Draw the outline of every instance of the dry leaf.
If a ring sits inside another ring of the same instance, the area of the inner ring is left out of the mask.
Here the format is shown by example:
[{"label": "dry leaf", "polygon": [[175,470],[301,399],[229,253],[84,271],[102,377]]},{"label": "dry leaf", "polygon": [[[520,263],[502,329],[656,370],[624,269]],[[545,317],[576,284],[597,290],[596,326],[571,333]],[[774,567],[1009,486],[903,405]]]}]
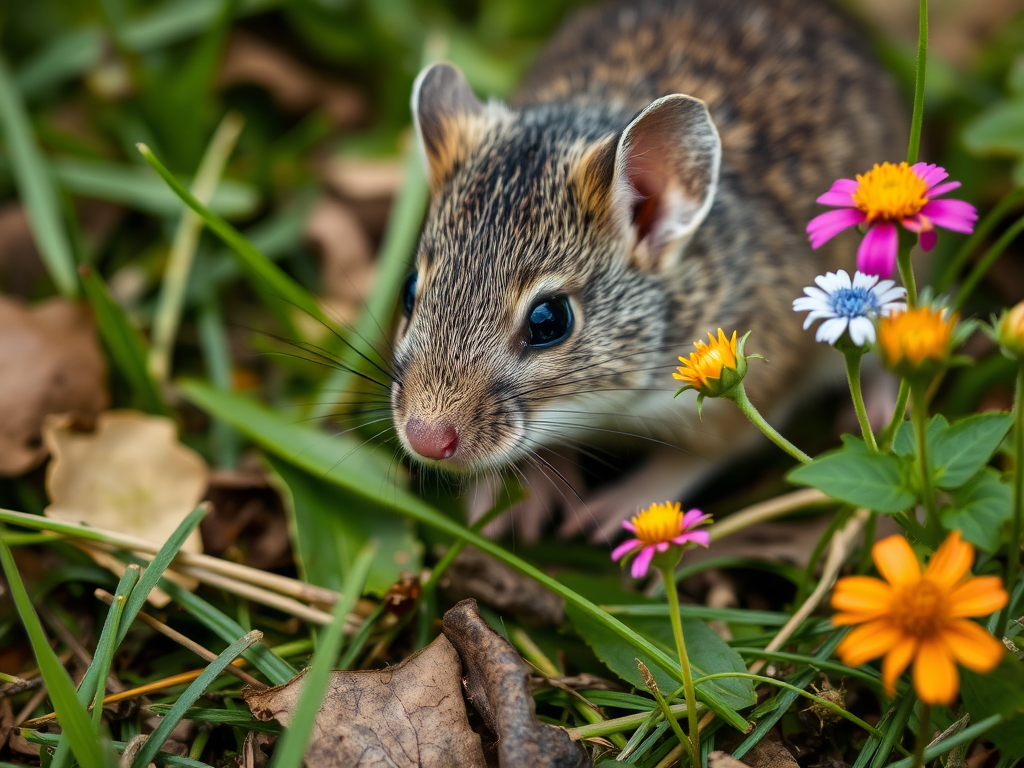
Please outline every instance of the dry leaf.
[{"label": "dry leaf", "polygon": [[348,201],[387,200],[394,198],[404,182],[404,163],[398,159],[372,160],[342,156],[338,156],[328,161],[325,173],[325,180],[336,193]]},{"label": "dry leaf", "polygon": [[29,307],[0,295],[0,442],[0,476],[18,476],[42,462],[47,450],[41,436],[41,425],[47,414],[68,413],[72,419],[88,423],[107,406],[109,399],[106,386],[106,362],[98,344],[92,315],[87,306],[57,298]]},{"label": "dry leaf", "polygon": [[[461,691],[461,668],[458,655],[445,637],[440,635],[430,646],[399,664],[385,670],[333,672],[306,754],[306,764],[320,768],[438,768],[482,768],[486,766],[479,737],[470,728]],[[287,726],[301,694],[301,674],[284,685],[263,691],[244,690],[243,697],[256,718],[264,721],[273,719]]]},{"label": "dry leaf", "polygon": [[359,220],[346,204],[326,196],[317,203],[306,224],[305,234],[310,243],[321,255],[322,290],[329,310],[333,316],[344,322],[352,321],[361,309],[370,290],[374,273],[373,251],[369,240]]},{"label": "dry leaf", "polygon": [[488,626],[480,616],[475,600],[463,600],[443,616],[443,632],[457,650],[462,662],[465,688],[469,699],[490,730],[498,736],[499,765],[503,768],[517,768],[524,765],[533,768],[584,768],[591,765],[589,754],[579,742],[572,741],[563,729],[538,721],[535,715],[534,701],[528,688],[529,670],[511,644]]},{"label": "dry leaf", "polygon": [[[95,432],[76,432],[66,417],[49,417],[43,427],[44,442],[54,457],[47,469],[46,484],[51,503],[44,511],[48,517],[86,525],[144,539],[158,546],[163,544],[203,497],[208,483],[208,468],[201,457],[178,441],[175,423],[169,419],[126,410],[104,412],[97,419]],[[193,531],[182,547],[187,552],[202,552],[202,543],[199,531]],[[117,571],[120,561],[96,550],[88,550],[104,565]]]},{"label": "dry leaf", "polygon": [[505,564],[473,547],[466,547],[456,558],[439,582],[439,586],[447,599],[453,602],[469,599],[477,599],[497,609],[505,615],[511,615],[536,624],[547,625],[560,625],[564,617],[564,603],[561,598]]}]

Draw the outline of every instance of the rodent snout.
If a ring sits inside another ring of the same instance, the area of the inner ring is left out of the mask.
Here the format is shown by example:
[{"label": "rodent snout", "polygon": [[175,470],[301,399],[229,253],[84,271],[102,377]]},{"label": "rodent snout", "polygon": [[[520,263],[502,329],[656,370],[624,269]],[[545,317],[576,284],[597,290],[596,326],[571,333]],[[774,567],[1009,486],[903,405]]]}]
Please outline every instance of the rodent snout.
[{"label": "rodent snout", "polygon": [[407,439],[410,446],[417,454],[429,459],[441,460],[451,458],[456,452],[458,445],[458,433],[453,425],[444,421],[436,422],[429,422],[413,416],[407,423],[405,429]]}]

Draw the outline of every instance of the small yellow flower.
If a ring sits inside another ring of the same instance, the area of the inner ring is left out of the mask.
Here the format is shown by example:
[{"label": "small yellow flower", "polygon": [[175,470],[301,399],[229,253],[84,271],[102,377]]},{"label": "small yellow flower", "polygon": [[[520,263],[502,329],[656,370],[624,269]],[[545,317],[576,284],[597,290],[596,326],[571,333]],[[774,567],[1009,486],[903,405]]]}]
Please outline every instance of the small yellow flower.
[{"label": "small yellow flower", "polygon": [[932,557],[924,573],[905,537],[893,536],[876,543],[872,551],[875,563],[884,580],[863,576],[844,577],[836,584],[831,603],[840,612],[832,618],[835,626],[858,625],[839,644],[837,652],[845,665],[858,666],[883,655],[882,676],[887,691],[892,695],[895,681],[913,660],[913,685],[920,699],[929,704],[950,704],[960,688],[956,662],[976,672],[990,672],[1004,655],[1004,646],[986,630],[966,617],[986,616],[1005,606],[1008,597],[998,576],[969,577],[974,555],[973,546],[961,540],[959,531],[953,531]]},{"label": "small yellow flower", "polygon": [[629,521],[623,521],[621,526],[635,536],[616,547],[612,554],[613,562],[626,557],[635,557],[630,571],[635,578],[640,578],[646,574],[650,563],[655,554],[666,552],[672,544],[680,546],[690,543],[694,543],[707,547],[710,541],[709,532],[701,530],[693,530],[698,526],[710,522],[710,515],[694,508],[683,514],[680,502],[655,503],[635,516]]},{"label": "small yellow flower", "polygon": [[719,327],[717,340],[709,331],[709,343],[695,341],[696,351],[690,354],[689,358],[679,357],[678,361],[683,364],[671,375],[685,385],[679,390],[695,389],[702,395],[716,397],[724,395],[744,377],[746,370],[746,359],[743,354],[743,343],[746,337],[738,342],[735,330],[729,339]]},{"label": "small yellow flower", "polygon": [[944,308],[921,306],[891,313],[879,321],[878,342],[884,362],[889,367],[904,374],[927,369],[937,369],[948,361],[952,338],[958,317]]},{"label": "small yellow flower", "polygon": [[1017,360],[1024,361],[1024,300],[1011,309],[1005,312],[996,327],[997,340],[1006,355]]},{"label": "small yellow flower", "polygon": [[885,220],[901,220],[913,217],[926,205],[928,186],[924,178],[905,162],[897,164],[886,162],[876,165],[867,173],[856,176],[857,186],[852,196],[855,207],[865,213],[868,221]]}]

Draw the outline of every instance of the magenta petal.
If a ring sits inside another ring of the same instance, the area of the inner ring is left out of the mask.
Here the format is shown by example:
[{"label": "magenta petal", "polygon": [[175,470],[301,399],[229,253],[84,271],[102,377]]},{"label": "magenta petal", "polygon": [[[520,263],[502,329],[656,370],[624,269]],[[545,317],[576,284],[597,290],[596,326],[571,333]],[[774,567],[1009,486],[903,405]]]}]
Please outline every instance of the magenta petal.
[{"label": "magenta petal", "polygon": [[883,221],[875,224],[867,231],[858,249],[857,258],[857,269],[863,273],[873,275],[886,279],[892,275],[895,266],[898,242],[897,228],[892,222]]},{"label": "magenta petal", "polygon": [[926,192],[928,198],[935,198],[960,187],[961,183],[957,181],[951,181],[938,185]]},{"label": "magenta petal", "polygon": [[854,203],[852,197],[858,186],[858,182],[851,179],[838,179],[833,184],[829,191],[817,198],[816,202],[822,204],[843,207],[853,207]]},{"label": "magenta petal", "polygon": [[926,216],[937,226],[954,231],[968,234],[972,232],[977,218],[977,212],[973,205],[961,200],[931,200],[922,207],[920,213]]},{"label": "magenta petal", "polygon": [[841,209],[827,212],[813,218],[808,224],[806,229],[813,248],[818,248],[841,231],[864,222],[867,217],[861,210],[850,208]]},{"label": "magenta petal", "polygon": [[710,542],[710,536],[708,531],[703,530],[691,531],[683,534],[673,539],[673,543],[678,544],[695,543],[705,547],[709,546]]},{"label": "magenta petal", "polygon": [[698,509],[691,509],[683,515],[682,522],[682,528],[685,530],[693,527],[708,517],[710,516]]},{"label": "magenta petal", "polygon": [[637,539],[631,539],[624,542],[614,549],[611,555],[611,559],[616,562],[642,543]]},{"label": "magenta petal", "polygon": [[646,575],[651,561],[655,553],[654,546],[648,546],[643,548],[633,561],[631,565],[631,575],[635,578],[640,578]]},{"label": "magenta petal", "polygon": [[631,520],[622,520],[622,527],[627,530],[631,532],[635,533],[635,527]]},{"label": "magenta petal", "polygon": [[922,229],[919,235],[919,244],[923,251],[927,252],[933,249],[937,240],[937,231],[933,228],[928,229]]},{"label": "magenta petal", "polygon": [[945,169],[934,164],[920,162],[911,166],[912,170],[925,181],[926,189],[929,190],[937,184],[947,178],[948,174]]}]

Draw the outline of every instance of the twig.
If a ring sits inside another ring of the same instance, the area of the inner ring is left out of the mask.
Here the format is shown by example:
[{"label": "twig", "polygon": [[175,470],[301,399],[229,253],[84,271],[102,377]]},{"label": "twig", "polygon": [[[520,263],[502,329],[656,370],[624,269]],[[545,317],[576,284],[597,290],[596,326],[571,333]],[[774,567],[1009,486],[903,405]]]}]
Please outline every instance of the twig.
[{"label": "twig", "polygon": [[720,539],[758,523],[777,518],[786,514],[806,507],[829,503],[833,501],[831,497],[819,490],[812,488],[808,488],[786,494],[767,501],[750,506],[717,522],[708,529],[712,541]]},{"label": "twig", "polygon": [[[207,649],[191,639],[144,612],[140,611],[137,615],[138,619],[152,628],[190,650],[208,662],[216,659],[217,655]],[[269,686],[247,673],[236,667],[230,665],[224,670],[256,689],[265,691]],[[106,591],[98,588],[94,593],[97,598],[109,605],[113,603],[113,595]]]}]

